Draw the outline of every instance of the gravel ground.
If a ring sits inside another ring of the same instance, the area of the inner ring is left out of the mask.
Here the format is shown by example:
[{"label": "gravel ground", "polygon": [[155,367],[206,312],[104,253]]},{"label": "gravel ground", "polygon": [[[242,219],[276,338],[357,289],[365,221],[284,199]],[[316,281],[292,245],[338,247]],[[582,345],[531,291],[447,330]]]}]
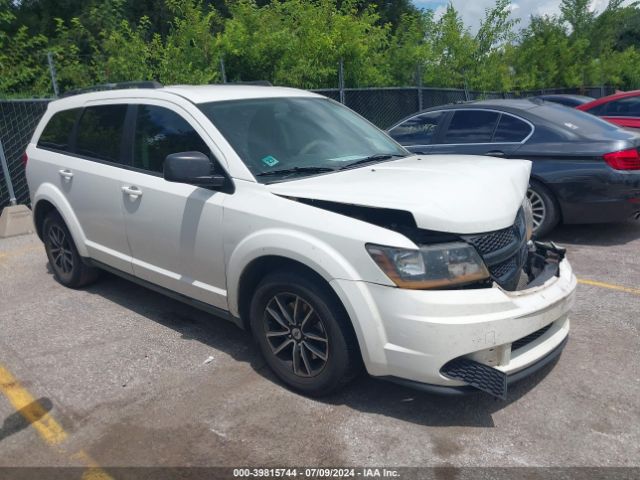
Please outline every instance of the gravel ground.
[{"label": "gravel ground", "polygon": [[33,235],[0,240],[0,362],[64,429],[68,436],[57,446],[48,445],[6,398],[0,395],[0,466],[57,466],[82,465],[77,452],[84,452],[101,466],[348,466],[640,466],[640,223],[632,222],[622,224],[561,227],[550,237],[567,247],[578,278],[624,287],[629,291],[586,284],[579,285],[570,340],[558,362],[512,389],[506,402],[480,394],[455,399],[428,395],[364,376],[341,393],[319,400],[304,398],[283,388],[265,366],[247,334],[228,323],[111,275],[85,290],[75,291],[60,286],[49,273],[42,243]]}]

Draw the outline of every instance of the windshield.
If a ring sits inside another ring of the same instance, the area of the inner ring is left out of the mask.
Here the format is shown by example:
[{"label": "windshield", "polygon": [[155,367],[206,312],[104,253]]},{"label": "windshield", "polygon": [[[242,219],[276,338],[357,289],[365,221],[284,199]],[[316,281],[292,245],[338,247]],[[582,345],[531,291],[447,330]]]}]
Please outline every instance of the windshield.
[{"label": "windshield", "polygon": [[225,137],[258,181],[265,183],[281,180],[285,178],[314,175],[368,162],[375,162],[408,155],[406,151],[381,131],[364,120],[346,107],[324,98],[305,98],[287,97],[238,100],[200,104],[199,107]]}]

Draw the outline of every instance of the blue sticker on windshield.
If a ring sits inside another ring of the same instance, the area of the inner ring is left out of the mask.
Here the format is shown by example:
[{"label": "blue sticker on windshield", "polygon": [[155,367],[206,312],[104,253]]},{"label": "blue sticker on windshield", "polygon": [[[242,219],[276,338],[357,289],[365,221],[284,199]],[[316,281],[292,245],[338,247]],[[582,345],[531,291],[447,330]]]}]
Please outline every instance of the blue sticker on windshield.
[{"label": "blue sticker on windshield", "polygon": [[279,162],[276,158],[270,155],[261,159],[261,162],[267,166],[272,167],[278,164]]}]

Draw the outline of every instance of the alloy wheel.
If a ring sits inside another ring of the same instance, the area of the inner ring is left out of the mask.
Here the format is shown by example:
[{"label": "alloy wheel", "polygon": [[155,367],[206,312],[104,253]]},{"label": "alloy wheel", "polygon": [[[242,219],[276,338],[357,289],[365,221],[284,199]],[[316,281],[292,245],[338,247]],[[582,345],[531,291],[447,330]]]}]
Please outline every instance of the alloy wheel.
[{"label": "alloy wheel", "polygon": [[329,354],[329,341],[327,331],[323,322],[313,307],[299,295],[288,293],[278,293],[268,302],[264,312],[264,330],[269,345],[274,356],[289,367],[295,375],[302,377],[312,377],[317,375],[325,368]]},{"label": "alloy wheel", "polygon": [[535,190],[529,189],[527,191],[527,197],[531,203],[533,220],[533,228],[536,232],[540,226],[545,220],[547,213],[545,204],[543,199]]},{"label": "alloy wheel", "polygon": [[54,224],[50,226],[48,233],[49,249],[55,268],[61,273],[68,275],[73,271],[74,264],[73,255],[70,244],[65,231],[59,226]]}]

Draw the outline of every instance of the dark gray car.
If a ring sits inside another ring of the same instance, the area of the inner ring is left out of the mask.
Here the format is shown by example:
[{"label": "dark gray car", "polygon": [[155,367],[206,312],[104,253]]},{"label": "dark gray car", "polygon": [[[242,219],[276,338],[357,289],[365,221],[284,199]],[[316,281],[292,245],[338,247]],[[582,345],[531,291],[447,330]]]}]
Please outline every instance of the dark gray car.
[{"label": "dark gray car", "polygon": [[536,235],[540,236],[550,231],[558,222],[571,223],[589,223],[618,221],[633,217],[640,218],[640,135],[618,127],[589,114],[555,104],[534,99],[481,101],[434,107],[404,119],[389,129],[390,135],[412,152],[426,154],[467,154],[526,159],[534,162],[528,195],[533,205]]},{"label": "dark gray car", "polygon": [[556,103],[572,108],[591,102],[596,99],[592,97],[580,95],[566,94],[546,94],[533,97],[545,101]]}]

